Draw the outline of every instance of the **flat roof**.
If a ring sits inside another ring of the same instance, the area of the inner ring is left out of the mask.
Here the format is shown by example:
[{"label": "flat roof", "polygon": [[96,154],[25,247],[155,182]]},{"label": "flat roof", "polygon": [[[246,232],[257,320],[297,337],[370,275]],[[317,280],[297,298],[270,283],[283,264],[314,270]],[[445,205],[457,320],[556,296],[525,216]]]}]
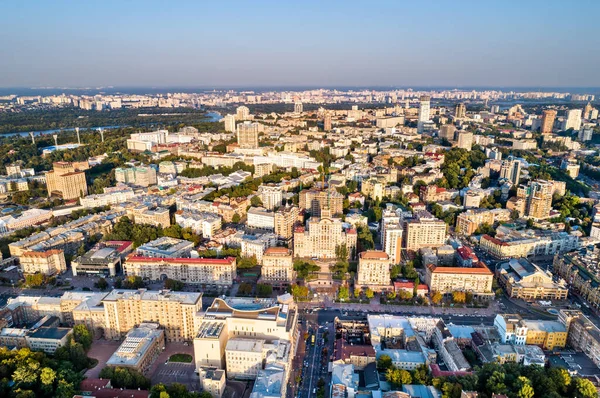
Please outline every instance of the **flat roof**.
[{"label": "flat roof", "polygon": [[42,327],[37,330],[29,335],[30,338],[49,339],[60,340],[72,331],[72,328],[49,327]]}]

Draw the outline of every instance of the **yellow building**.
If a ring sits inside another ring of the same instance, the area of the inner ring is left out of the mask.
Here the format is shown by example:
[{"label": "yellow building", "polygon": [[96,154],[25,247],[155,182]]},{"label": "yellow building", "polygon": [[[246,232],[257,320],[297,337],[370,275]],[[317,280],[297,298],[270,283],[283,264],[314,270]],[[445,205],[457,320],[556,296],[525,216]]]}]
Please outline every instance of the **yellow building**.
[{"label": "yellow building", "polygon": [[426,268],[426,276],[425,281],[431,292],[449,293],[456,291],[461,291],[470,292],[477,294],[490,295],[492,290],[493,274],[486,266],[479,264],[474,268],[460,267],[439,267],[429,263]]},{"label": "yellow building", "polygon": [[218,369],[214,367],[201,367],[198,371],[200,378],[200,383],[202,387],[202,391],[210,393],[213,398],[220,398],[223,394],[225,389],[226,383],[225,371],[222,369]]},{"label": "yellow building", "polygon": [[165,331],[167,341],[174,341],[179,342],[193,339],[197,330],[197,319],[202,308],[202,293],[180,292],[172,292],[168,290],[152,291],[144,289],[134,290],[114,289],[102,301],[105,311],[105,327],[104,334],[106,339],[120,339],[131,329],[144,322],[154,322],[160,324]]},{"label": "yellow building", "polygon": [[524,258],[518,259],[511,259],[504,263],[498,264],[496,273],[499,284],[504,288],[510,297],[525,299],[542,299],[563,300],[567,298],[568,293],[568,289],[563,279],[559,282],[554,282],[551,272],[545,272],[536,265]]},{"label": "yellow building", "polygon": [[322,209],[328,207],[332,215],[341,214],[343,213],[343,204],[344,196],[335,190],[331,189],[332,190],[323,191],[315,189],[301,191],[299,195],[299,205],[301,209],[308,210],[313,217],[322,217],[321,213]]},{"label": "yellow building", "polygon": [[53,170],[46,173],[46,179],[48,194],[50,196],[54,195],[60,197],[65,200],[77,199],[86,196],[88,191],[85,173],[76,168],[73,163],[65,162],[55,162],[53,165]]},{"label": "yellow building", "polygon": [[444,222],[436,218],[426,211],[417,212],[416,217],[405,221],[404,224],[404,232],[403,236],[404,242],[404,246],[406,250],[417,250],[424,247],[430,247],[435,248],[444,245],[447,237],[446,232],[447,226]]},{"label": "yellow building", "polygon": [[456,223],[456,232],[460,234],[469,236],[475,233],[475,232],[481,225],[486,224],[493,225],[495,220],[494,213],[488,210],[482,209],[477,209],[475,210],[468,210],[465,212],[458,215]]},{"label": "yellow building", "polygon": [[336,247],[345,245],[347,249],[349,258],[353,258],[353,254],[356,250],[357,238],[356,230],[352,230],[344,231],[342,223],[340,219],[327,217],[319,218],[312,217],[307,223],[307,230],[303,227],[297,227],[294,232],[294,255],[297,257],[310,257],[327,258],[332,259],[336,258]]},{"label": "yellow building", "polygon": [[391,276],[390,275],[390,260],[388,255],[382,251],[367,251],[359,253],[359,261],[357,270],[356,287],[368,287],[375,290],[382,290],[390,287]]},{"label": "yellow building", "polygon": [[545,350],[553,350],[556,348],[563,348],[566,346],[568,334],[566,327],[561,323],[557,321],[534,321],[526,320],[525,322],[527,329],[526,344],[538,345]]},{"label": "yellow building", "polygon": [[261,282],[285,285],[292,283],[295,279],[295,272],[293,268],[293,261],[292,252],[290,249],[283,247],[269,247],[264,253],[262,258],[261,277]]},{"label": "yellow building", "polygon": [[19,258],[21,269],[24,274],[32,274],[39,273],[50,276],[64,272],[67,270],[65,257],[63,250],[49,250],[42,252],[37,252],[31,251],[23,253]]}]

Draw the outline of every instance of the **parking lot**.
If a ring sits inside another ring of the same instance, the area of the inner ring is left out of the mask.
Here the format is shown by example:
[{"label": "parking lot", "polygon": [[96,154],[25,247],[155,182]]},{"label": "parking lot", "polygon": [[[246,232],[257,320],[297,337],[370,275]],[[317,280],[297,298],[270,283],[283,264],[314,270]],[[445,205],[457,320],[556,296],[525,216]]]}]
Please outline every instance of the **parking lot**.
[{"label": "parking lot", "polygon": [[195,367],[194,363],[167,362],[166,364],[164,361],[159,363],[151,378],[152,384],[162,383],[166,385],[174,383],[180,383],[186,386],[189,391],[197,391],[200,389],[199,378],[195,371]]}]

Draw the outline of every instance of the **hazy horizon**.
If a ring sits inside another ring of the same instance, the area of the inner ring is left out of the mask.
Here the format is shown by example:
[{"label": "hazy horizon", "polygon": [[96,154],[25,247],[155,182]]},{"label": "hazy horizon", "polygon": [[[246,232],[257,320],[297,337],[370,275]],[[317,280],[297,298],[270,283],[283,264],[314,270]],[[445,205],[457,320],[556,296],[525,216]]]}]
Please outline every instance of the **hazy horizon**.
[{"label": "hazy horizon", "polygon": [[0,72],[0,88],[79,88],[118,87],[157,88],[180,87],[195,88],[314,87],[387,87],[580,88],[600,88],[600,55],[596,50],[600,28],[594,19],[600,10],[600,2],[585,0],[574,5],[557,0],[510,1],[487,3],[470,0],[458,2],[439,0],[424,5],[411,2],[384,1],[366,6],[363,1],[325,2],[309,1],[287,4],[273,1],[212,3],[182,1],[175,6],[154,0],[123,2],[112,0],[100,2],[38,1],[5,3],[0,8]]}]

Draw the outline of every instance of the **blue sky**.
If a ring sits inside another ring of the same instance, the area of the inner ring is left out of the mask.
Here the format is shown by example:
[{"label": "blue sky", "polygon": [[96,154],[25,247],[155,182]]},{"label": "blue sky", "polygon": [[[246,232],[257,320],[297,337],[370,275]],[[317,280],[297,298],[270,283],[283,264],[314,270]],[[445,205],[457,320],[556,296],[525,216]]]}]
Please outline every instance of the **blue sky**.
[{"label": "blue sky", "polygon": [[461,0],[397,1],[171,1],[93,1],[29,0],[25,1],[3,1],[0,5],[0,87],[39,86],[264,86],[299,85],[334,86],[403,85],[424,86],[600,86],[600,24],[596,21],[600,11],[600,0],[565,1],[561,0],[481,1]]}]

